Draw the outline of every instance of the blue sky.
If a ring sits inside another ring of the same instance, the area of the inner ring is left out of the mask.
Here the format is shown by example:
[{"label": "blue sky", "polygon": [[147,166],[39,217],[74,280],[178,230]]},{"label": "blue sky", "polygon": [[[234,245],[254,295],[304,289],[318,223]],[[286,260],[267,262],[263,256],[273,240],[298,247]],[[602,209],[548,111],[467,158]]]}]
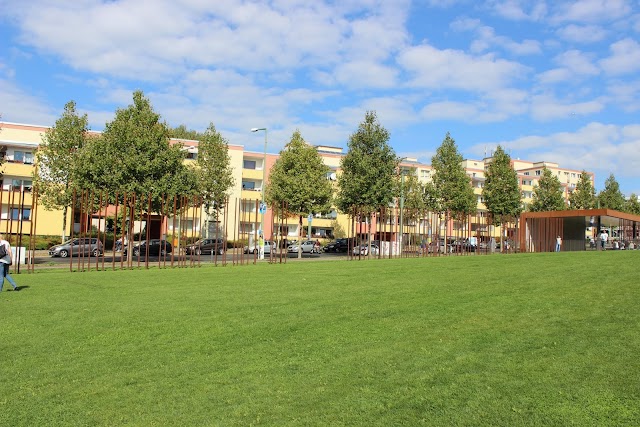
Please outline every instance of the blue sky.
[{"label": "blue sky", "polygon": [[212,122],[231,143],[243,145],[249,150],[262,151],[263,135],[249,132],[250,127],[269,128],[269,151],[276,154],[297,128],[309,143],[344,147],[368,110],[376,110],[381,123],[391,132],[391,144],[400,156],[412,156],[426,164],[449,131],[465,158],[480,159],[500,143],[517,159],[558,162],[563,167],[595,171],[597,191],[612,172],[626,194],[640,193],[640,7],[638,0],[527,1],[513,0],[333,0],[278,0],[268,1],[212,0],[0,0],[0,113],[5,121],[52,126],[67,101],[75,100],[80,111],[88,114],[92,130],[102,130],[117,108],[130,104],[133,90],[142,89],[168,124],[203,130]]}]

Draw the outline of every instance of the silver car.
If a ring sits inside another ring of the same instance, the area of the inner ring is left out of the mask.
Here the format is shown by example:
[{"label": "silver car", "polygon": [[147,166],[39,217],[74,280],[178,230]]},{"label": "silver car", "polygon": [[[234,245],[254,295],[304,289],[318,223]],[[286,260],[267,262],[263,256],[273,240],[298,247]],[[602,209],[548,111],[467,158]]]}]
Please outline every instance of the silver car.
[{"label": "silver car", "polygon": [[305,240],[300,245],[296,243],[288,246],[288,252],[293,253],[297,253],[301,245],[302,248],[302,253],[319,253],[320,247],[315,240]]},{"label": "silver car", "polygon": [[97,257],[103,253],[103,244],[98,238],[74,238],[66,241],[59,245],[56,245],[50,248],[48,252],[51,257],[58,257],[65,258],[74,255],[81,255],[89,256],[89,255]]},{"label": "silver car", "polygon": [[[275,242],[269,241],[271,240],[267,240],[265,241],[264,242],[264,254],[270,254],[273,249],[275,251],[276,246]],[[245,246],[244,247],[244,252],[245,254],[252,253],[257,254],[259,251],[259,243],[257,244],[253,244]]]}]

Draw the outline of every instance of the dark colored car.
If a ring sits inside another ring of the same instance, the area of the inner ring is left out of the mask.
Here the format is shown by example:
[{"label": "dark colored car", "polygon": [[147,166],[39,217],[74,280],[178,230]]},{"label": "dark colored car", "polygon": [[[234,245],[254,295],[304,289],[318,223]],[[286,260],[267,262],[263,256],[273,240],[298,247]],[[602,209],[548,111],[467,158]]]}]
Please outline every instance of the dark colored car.
[{"label": "dark colored car", "polygon": [[56,245],[50,248],[48,252],[51,257],[60,257],[65,258],[72,255],[78,255],[82,254],[86,256],[90,255],[97,257],[103,253],[103,244],[98,238],[76,238],[75,239],[71,239],[59,245]]},{"label": "dark colored car", "polygon": [[[172,252],[172,244],[164,240],[156,239],[152,239],[148,241],[137,242],[133,243],[133,247],[131,249],[134,256],[146,255],[147,253],[151,256],[165,255]],[[129,248],[128,247],[122,252],[126,255]]]},{"label": "dark colored car", "polygon": [[323,248],[324,252],[348,252],[349,246],[353,247],[356,245],[353,241],[349,244],[349,239],[345,238],[340,238],[329,243]]},{"label": "dark colored car", "polygon": [[216,239],[201,239],[187,246],[186,247],[186,253],[189,255],[210,255],[213,253],[217,253],[218,255],[222,255],[225,253],[225,249],[224,242],[222,238]]}]

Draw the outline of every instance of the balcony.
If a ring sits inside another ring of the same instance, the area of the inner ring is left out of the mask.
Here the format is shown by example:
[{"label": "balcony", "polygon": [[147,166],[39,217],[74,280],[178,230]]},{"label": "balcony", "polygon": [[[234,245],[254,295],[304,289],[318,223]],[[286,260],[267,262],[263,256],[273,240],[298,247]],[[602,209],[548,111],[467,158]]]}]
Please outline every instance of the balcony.
[{"label": "balcony", "polygon": [[242,178],[244,178],[256,180],[262,180],[263,176],[263,171],[260,169],[242,169]]}]

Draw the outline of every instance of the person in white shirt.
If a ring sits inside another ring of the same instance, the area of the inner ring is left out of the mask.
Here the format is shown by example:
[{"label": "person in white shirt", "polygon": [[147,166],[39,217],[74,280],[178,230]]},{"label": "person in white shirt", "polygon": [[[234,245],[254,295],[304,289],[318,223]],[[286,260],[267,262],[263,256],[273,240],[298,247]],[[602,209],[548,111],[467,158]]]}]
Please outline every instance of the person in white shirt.
[{"label": "person in white shirt", "polygon": [[607,241],[608,241],[608,234],[606,230],[603,230],[600,235],[601,246],[602,250],[605,250],[605,246]]},{"label": "person in white shirt", "polygon": [[560,252],[561,247],[562,243],[562,240],[560,236],[558,235],[556,239],[556,245],[555,250],[556,252]]},{"label": "person in white shirt", "polygon": [[12,262],[12,252],[10,244],[7,240],[5,240],[3,235],[0,234],[0,245],[5,247],[6,255],[0,259],[0,263],[2,268],[2,278],[0,282],[0,293],[2,290],[5,277],[12,286],[14,291],[18,291],[19,289],[17,285],[9,273],[9,269]]}]

